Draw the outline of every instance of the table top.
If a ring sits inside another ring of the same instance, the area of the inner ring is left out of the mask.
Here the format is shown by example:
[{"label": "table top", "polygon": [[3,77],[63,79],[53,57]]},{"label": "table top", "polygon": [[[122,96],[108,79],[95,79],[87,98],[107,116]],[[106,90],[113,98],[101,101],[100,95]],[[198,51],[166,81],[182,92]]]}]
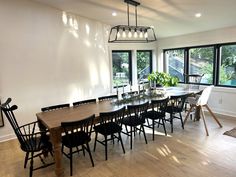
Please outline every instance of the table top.
[{"label": "table top", "polygon": [[72,107],[55,110],[46,112],[41,112],[36,114],[37,118],[49,129],[60,128],[61,122],[68,121],[82,120],[83,119],[92,115],[93,114],[95,114],[95,117],[99,117],[99,113],[102,112],[107,112],[116,110],[128,105],[132,105],[139,104],[143,103],[147,101],[151,101],[153,99],[162,99],[166,97],[167,96],[178,95],[182,95],[192,93],[196,93],[200,91],[198,90],[187,90],[176,88],[168,88],[168,90],[166,90],[164,95],[160,95],[150,96],[147,95],[142,97],[136,97],[135,99],[131,99],[124,102],[120,102],[119,100],[106,101],[102,101],[100,102],[81,105],[76,107]]}]

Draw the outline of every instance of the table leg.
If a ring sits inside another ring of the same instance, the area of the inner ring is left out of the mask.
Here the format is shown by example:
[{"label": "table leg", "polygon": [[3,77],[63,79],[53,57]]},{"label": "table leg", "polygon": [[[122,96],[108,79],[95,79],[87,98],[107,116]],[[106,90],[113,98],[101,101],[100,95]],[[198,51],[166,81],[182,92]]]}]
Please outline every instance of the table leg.
[{"label": "table leg", "polygon": [[52,129],[54,130],[50,130],[51,141],[53,145],[54,152],[55,164],[55,173],[57,177],[63,177],[64,175],[64,171],[63,166],[61,160],[62,160],[61,145],[61,131],[57,129]]}]

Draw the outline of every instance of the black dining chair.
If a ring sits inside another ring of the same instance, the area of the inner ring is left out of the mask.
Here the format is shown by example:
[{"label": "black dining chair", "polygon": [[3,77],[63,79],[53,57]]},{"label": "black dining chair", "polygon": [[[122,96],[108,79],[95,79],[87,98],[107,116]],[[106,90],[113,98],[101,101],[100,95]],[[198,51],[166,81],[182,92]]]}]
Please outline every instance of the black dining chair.
[{"label": "black dining chair", "polygon": [[[151,100],[151,110],[147,111],[146,115],[145,113],[145,117],[146,119],[150,119],[152,120],[152,124],[149,124],[149,121],[147,125],[145,125],[145,126],[152,129],[153,140],[154,142],[154,136],[155,126],[157,123],[159,128],[159,125],[162,125],[165,133],[165,135],[167,135],[165,125],[165,117],[167,106],[169,100],[168,96],[167,98],[159,100]],[[157,121],[158,119],[158,123]]]},{"label": "black dining chair", "polygon": [[[61,126],[65,135],[62,136],[62,152],[66,157],[70,159],[70,174],[72,177],[73,171],[73,165],[72,167],[73,155],[74,153],[78,153],[82,150],[85,156],[85,154],[84,150],[86,150],[89,154],[92,165],[94,168],[94,164],[89,145],[89,143],[91,140],[91,134],[92,126],[94,121],[95,115],[93,115],[84,119],[76,121],[66,122],[61,122]],[[64,147],[66,147],[69,149],[69,153],[67,153],[64,151]],[[76,148],[76,150],[72,150],[75,148]],[[78,148],[81,146],[81,149]]]},{"label": "black dining chair", "polygon": [[84,105],[85,104],[96,103],[96,99],[86,99],[88,100],[77,101],[79,102],[74,102],[73,104],[74,108],[76,106]]},{"label": "black dining chair", "polygon": [[[180,95],[172,96],[170,97],[168,105],[166,109],[166,112],[170,114],[170,118],[169,119],[165,119],[165,120],[170,122],[171,126],[171,131],[173,134],[173,119],[180,119],[181,121],[182,128],[184,129],[183,118],[182,120],[182,116],[181,112],[182,113],[184,109],[184,105],[186,100],[189,96],[191,94],[183,94],[185,95]],[[176,116],[176,114],[179,114],[179,116]]]},{"label": "black dining chair", "polygon": [[[147,145],[147,141],[144,127],[145,119],[145,115],[147,111],[149,104],[149,102],[145,102],[145,103],[137,105],[128,105],[127,107],[128,111],[128,115],[122,119],[121,119],[120,123],[126,127],[126,132],[122,131],[122,133],[123,133],[130,137],[130,149],[132,149],[132,145],[133,137],[137,131],[138,130],[143,133],[145,140],[145,141]],[[128,130],[127,126],[130,127],[130,130]]]},{"label": "black dining chair", "polygon": [[118,97],[118,95],[110,95],[108,96],[103,96],[98,98],[99,101],[104,101],[108,100],[117,99]]},{"label": "black dining chair", "polygon": [[[30,160],[30,164],[29,175],[31,177],[33,176],[33,171],[36,170],[52,165],[54,162],[46,164],[44,160],[44,156],[45,158],[49,152],[52,154],[52,145],[49,141],[49,138],[45,136],[46,132],[40,131],[37,130],[38,123],[37,121],[33,122],[23,125],[19,126],[14,113],[18,108],[16,105],[10,106],[11,98],[8,98],[6,102],[1,105],[1,108],[11,125],[20,144],[21,150],[25,152],[26,153],[24,163],[24,168],[26,168],[28,160]],[[34,166],[34,158],[38,156],[43,164],[43,165],[36,168]]]},{"label": "black dining chair", "polygon": [[41,110],[42,112],[51,111],[59,109],[67,108],[71,107],[70,106],[69,102],[68,104],[62,104],[50,106],[41,108]]},{"label": "black dining chair", "polygon": [[[125,107],[115,111],[108,112],[104,112],[100,113],[100,115],[99,124],[94,127],[94,130],[96,134],[95,137],[94,148],[94,152],[96,148],[96,142],[98,142],[103,145],[105,146],[105,158],[107,161],[107,142],[111,140],[112,140],[114,144],[114,138],[119,139],[117,140],[121,142],[122,150],[123,148],[123,153],[125,153],[125,148],[124,150],[123,142],[121,136],[122,127],[119,122],[124,118],[125,108]],[[100,134],[104,136],[104,140],[98,140],[98,134]],[[110,140],[109,138],[108,140],[108,136],[111,136]],[[117,133],[118,135],[118,136],[116,135]]]}]

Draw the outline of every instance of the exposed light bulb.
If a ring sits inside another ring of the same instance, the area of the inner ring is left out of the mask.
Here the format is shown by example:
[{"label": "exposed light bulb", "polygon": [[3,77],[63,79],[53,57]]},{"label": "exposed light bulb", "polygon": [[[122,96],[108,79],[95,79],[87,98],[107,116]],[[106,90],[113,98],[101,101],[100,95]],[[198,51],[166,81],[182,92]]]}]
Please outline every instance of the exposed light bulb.
[{"label": "exposed light bulb", "polygon": [[141,30],[139,36],[141,38],[143,38],[143,32]]},{"label": "exposed light bulb", "polygon": [[135,29],[134,38],[137,38],[138,35],[136,30]]},{"label": "exposed light bulb", "polygon": [[125,30],[123,30],[122,35],[123,38],[126,38],[126,34]]},{"label": "exposed light bulb", "polygon": [[131,38],[132,36],[131,29],[128,34],[128,37]]},{"label": "exposed light bulb", "polygon": [[145,38],[148,38],[148,35],[147,30],[144,35]]},{"label": "exposed light bulb", "polygon": [[120,38],[121,34],[120,35],[120,31],[118,31],[117,36],[117,38]]}]

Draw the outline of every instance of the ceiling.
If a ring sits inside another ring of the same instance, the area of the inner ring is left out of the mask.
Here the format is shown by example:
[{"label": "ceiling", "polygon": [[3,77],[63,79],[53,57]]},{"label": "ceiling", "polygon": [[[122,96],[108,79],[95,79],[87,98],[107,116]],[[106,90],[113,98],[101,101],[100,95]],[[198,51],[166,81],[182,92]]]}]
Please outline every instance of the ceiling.
[{"label": "ceiling", "polygon": [[[136,0],[142,4],[138,8],[138,25],[154,26],[158,38],[161,38],[180,35],[222,28],[227,27],[236,26],[236,21],[234,17],[236,17],[236,0]],[[110,25],[127,24],[127,4],[122,0],[31,0],[34,1],[39,2],[64,11],[77,14],[81,16],[97,20]],[[129,24],[134,25],[134,7],[130,5],[130,13],[132,13]],[[200,13],[203,15],[199,18],[195,17],[195,13]],[[111,15],[113,11],[117,11],[117,16],[114,17]]]}]

